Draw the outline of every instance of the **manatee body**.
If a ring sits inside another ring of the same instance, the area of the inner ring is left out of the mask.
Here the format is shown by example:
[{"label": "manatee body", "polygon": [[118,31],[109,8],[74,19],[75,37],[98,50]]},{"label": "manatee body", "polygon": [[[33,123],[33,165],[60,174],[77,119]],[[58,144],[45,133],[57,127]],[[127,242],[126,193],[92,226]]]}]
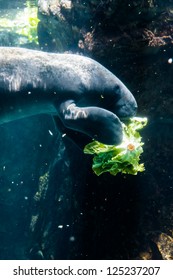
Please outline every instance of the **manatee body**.
[{"label": "manatee body", "polygon": [[99,63],[89,58],[83,56],[72,54],[65,54],[49,53],[28,49],[8,47],[0,47],[0,124],[26,117],[38,114],[48,114],[57,115],[65,127],[84,133],[90,137],[106,144],[117,144],[121,142],[122,138],[122,127],[120,119],[132,117],[136,112],[137,105],[134,97],[124,84],[113,74]]}]

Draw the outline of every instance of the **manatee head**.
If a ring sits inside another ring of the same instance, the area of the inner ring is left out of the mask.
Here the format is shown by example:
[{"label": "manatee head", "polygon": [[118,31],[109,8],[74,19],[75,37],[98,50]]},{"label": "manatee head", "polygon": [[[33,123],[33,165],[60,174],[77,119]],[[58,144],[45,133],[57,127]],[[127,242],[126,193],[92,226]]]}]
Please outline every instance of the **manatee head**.
[{"label": "manatee head", "polygon": [[114,79],[111,79],[111,83],[110,84],[105,86],[104,93],[102,96],[102,106],[106,109],[112,112],[117,115],[120,119],[126,119],[132,117],[136,114],[137,110],[137,103],[134,97],[128,88],[115,76],[114,75]]},{"label": "manatee head", "polygon": [[114,112],[120,119],[124,119],[132,117],[136,114],[137,110],[137,103],[133,95],[132,94],[122,82],[121,82],[116,86],[115,93],[116,95],[117,93],[119,97],[116,101],[114,105]]}]

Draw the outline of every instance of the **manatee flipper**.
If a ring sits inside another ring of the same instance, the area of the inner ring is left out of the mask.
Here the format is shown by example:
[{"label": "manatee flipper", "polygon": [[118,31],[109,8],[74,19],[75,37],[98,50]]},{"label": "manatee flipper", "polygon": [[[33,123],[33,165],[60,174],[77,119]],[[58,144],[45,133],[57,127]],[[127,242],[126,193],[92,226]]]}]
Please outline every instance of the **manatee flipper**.
[{"label": "manatee flipper", "polygon": [[77,107],[73,100],[69,100],[60,104],[57,109],[58,115],[63,123],[65,127],[81,132],[96,140],[105,144],[112,145],[116,145],[121,143],[122,139],[122,125],[118,117],[114,114],[108,110],[97,107]]}]

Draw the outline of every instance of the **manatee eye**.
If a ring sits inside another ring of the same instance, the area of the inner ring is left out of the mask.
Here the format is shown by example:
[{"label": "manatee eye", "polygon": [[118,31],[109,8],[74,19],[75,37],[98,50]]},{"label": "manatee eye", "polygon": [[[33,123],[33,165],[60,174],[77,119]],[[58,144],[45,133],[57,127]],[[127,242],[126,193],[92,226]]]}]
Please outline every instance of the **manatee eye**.
[{"label": "manatee eye", "polygon": [[119,97],[120,91],[120,87],[117,83],[114,87],[115,96],[116,95],[118,95]]}]

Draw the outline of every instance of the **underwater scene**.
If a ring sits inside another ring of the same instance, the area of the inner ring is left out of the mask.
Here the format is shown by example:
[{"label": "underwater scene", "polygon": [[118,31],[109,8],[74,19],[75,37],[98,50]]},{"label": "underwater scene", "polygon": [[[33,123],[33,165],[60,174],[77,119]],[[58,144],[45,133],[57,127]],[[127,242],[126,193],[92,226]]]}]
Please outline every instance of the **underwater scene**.
[{"label": "underwater scene", "polygon": [[173,260],[173,0],[106,0],[102,1],[94,0],[83,1],[79,0],[0,0],[0,260],[145,260]]}]

